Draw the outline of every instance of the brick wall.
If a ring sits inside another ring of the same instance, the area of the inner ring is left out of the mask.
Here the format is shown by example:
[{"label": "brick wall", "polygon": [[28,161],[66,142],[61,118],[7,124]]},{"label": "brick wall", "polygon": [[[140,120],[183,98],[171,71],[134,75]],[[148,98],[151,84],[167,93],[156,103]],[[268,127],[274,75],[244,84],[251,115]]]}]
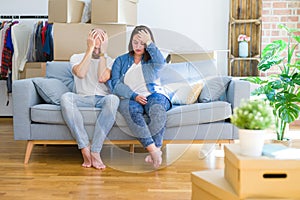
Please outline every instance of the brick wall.
[{"label": "brick wall", "polygon": [[263,5],[262,14],[262,49],[269,43],[274,40],[283,39],[287,39],[287,36],[283,30],[278,29],[277,25],[280,23],[284,23],[291,28],[300,28],[300,0],[262,0]]},{"label": "brick wall", "polygon": [[[263,5],[262,12],[262,49],[273,40],[283,39],[287,41],[287,35],[285,31],[277,28],[279,23],[284,23],[290,28],[300,28],[300,0],[262,0]],[[300,120],[297,120],[291,124],[300,126]],[[276,67],[268,73],[276,73]],[[300,53],[300,47],[295,51]],[[262,77],[267,74],[261,73]]]}]

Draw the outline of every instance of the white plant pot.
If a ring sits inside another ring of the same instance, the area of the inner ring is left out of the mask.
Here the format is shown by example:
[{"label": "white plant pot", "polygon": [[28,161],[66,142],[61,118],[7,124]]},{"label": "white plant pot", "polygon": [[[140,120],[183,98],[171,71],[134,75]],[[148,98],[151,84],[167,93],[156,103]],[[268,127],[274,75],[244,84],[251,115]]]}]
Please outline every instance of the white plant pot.
[{"label": "white plant pot", "polygon": [[240,154],[246,156],[258,157],[262,155],[262,152],[264,144],[266,133],[265,135],[265,130],[253,130],[243,129],[239,129],[239,138],[240,150]]}]

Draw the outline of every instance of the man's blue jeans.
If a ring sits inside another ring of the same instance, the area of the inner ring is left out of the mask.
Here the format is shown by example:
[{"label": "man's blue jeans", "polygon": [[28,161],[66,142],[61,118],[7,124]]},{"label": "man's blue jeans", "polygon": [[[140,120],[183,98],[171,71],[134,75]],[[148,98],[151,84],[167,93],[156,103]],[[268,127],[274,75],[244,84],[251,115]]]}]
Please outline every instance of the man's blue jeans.
[{"label": "man's blue jeans", "polygon": [[[162,146],[163,136],[165,132],[167,116],[166,111],[170,109],[171,105],[169,100],[163,95],[158,93],[154,93],[147,97],[147,104],[144,106],[133,100],[126,99],[120,101],[119,111],[123,116],[127,122],[129,128],[133,134],[133,136],[137,138],[145,148],[154,142],[157,148]],[[144,114],[148,115],[150,120],[148,124],[145,122]]]},{"label": "man's blue jeans", "polygon": [[115,122],[116,114],[119,104],[119,98],[114,95],[101,96],[97,95],[93,96],[81,96],[72,92],[68,92],[63,94],[61,98],[61,104],[62,114],[65,121],[70,130],[72,135],[76,140],[78,144],[78,148],[81,149],[89,146],[90,144],[89,138],[84,126],[83,118],[81,113],[78,107],[91,107],[102,108],[98,116],[96,121],[94,133],[92,137],[91,148],[91,152],[100,152],[102,148],[104,140]]}]

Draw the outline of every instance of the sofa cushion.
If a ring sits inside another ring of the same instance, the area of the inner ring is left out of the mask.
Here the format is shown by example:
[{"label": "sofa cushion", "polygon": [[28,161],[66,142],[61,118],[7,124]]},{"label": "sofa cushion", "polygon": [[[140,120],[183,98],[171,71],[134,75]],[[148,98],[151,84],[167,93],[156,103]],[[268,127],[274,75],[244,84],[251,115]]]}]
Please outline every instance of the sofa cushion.
[{"label": "sofa cushion", "polygon": [[46,77],[49,78],[54,78],[58,79],[64,83],[70,90],[74,92],[75,90],[73,74],[72,75],[71,67],[70,63],[67,61],[50,61],[52,62],[47,62],[46,67]]},{"label": "sofa cushion", "polygon": [[[190,125],[195,125],[199,124],[219,121],[227,119],[231,114],[231,106],[229,103],[221,101],[215,101],[217,102],[203,103],[198,103],[187,105],[178,106],[174,106],[171,110],[167,111],[167,127],[174,127]],[[31,107],[31,120],[38,123],[57,124],[65,124],[65,123],[61,114],[60,106],[48,104],[39,104]],[[101,108],[95,108],[79,107],[83,117],[85,125],[94,125]],[[121,114],[117,113],[115,126],[122,127],[127,127],[127,123]],[[150,120],[146,118],[146,122]]]},{"label": "sofa cushion", "polygon": [[[56,124],[65,124],[64,120],[61,113],[61,109],[60,106],[48,104],[39,104],[32,107],[31,108],[31,120],[35,122],[41,123]],[[94,125],[98,115],[101,109],[100,108],[90,107],[81,107],[79,108],[82,114],[84,121],[85,124],[90,125]]]},{"label": "sofa cushion", "polygon": [[66,87],[64,83],[57,79],[51,78],[33,78],[32,80],[35,86],[38,93],[43,99],[46,102],[52,104],[60,105],[60,99],[63,94],[70,91],[68,87]]},{"label": "sofa cushion", "polygon": [[177,104],[181,105],[188,104],[192,104],[196,102],[203,87],[203,81],[201,80],[191,83],[190,83],[187,81],[180,82],[176,83],[171,83],[164,86],[165,89],[169,96],[171,100],[172,104]]},{"label": "sofa cushion", "polygon": [[185,126],[206,123],[215,122],[227,119],[231,115],[232,111],[231,106],[232,105],[227,102],[223,101],[214,101],[216,102],[204,103],[197,103],[188,105],[176,106],[175,106],[170,110],[167,113],[168,118],[167,119],[167,127],[172,127]]},{"label": "sofa cushion", "polygon": [[204,103],[221,100],[220,99],[227,89],[228,85],[232,78],[233,77],[227,76],[212,76],[205,78],[204,85],[204,86],[200,94],[198,101]]}]

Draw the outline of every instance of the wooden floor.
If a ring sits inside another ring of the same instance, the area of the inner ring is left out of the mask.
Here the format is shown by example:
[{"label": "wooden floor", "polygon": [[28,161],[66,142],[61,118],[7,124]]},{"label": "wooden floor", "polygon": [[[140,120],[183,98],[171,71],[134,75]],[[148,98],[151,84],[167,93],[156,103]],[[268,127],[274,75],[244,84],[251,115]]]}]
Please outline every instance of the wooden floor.
[{"label": "wooden floor", "polygon": [[108,166],[106,170],[102,171],[91,168],[86,169],[81,167],[82,159],[80,153],[75,145],[63,146],[36,146],[33,151],[31,158],[28,165],[23,165],[26,141],[15,141],[13,135],[12,118],[0,118],[0,199],[10,200],[21,199],[28,199],[32,200],[37,199],[49,200],[78,199],[111,199],[115,200],[136,199],[174,199],[178,200],[182,199],[191,199],[191,186],[190,175],[192,171],[196,171],[220,168],[224,168],[223,157],[210,156],[202,160],[198,158],[199,149],[203,146],[198,144],[185,146],[179,145],[172,145],[168,146],[167,153],[163,157],[168,159],[164,163],[162,169],[156,170],[143,162],[145,154],[141,151],[134,154],[130,154],[125,147],[119,147],[105,146],[103,150],[102,156],[105,162]]}]

